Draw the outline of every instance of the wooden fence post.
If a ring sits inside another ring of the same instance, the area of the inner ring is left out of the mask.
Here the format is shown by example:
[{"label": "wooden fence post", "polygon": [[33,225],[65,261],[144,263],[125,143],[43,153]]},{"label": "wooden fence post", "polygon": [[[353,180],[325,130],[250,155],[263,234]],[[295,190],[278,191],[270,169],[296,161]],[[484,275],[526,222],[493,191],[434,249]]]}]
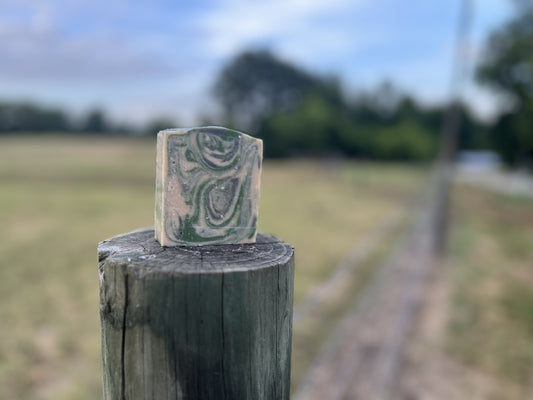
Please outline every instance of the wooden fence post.
[{"label": "wooden fence post", "polygon": [[289,399],[294,263],[293,247],[270,235],[258,234],[257,243],[187,247],[161,247],[155,239],[153,229],[143,229],[109,239],[99,244],[100,304],[104,385],[104,400],[139,399]]}]

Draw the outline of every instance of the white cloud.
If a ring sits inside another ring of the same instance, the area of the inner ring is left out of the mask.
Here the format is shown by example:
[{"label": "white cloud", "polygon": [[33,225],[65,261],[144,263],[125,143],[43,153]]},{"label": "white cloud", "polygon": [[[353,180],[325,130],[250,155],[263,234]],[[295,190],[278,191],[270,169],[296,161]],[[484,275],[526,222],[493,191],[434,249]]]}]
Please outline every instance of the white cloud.
[{"label": "white cloud", "polygon": [[9,77],[14,79],[47,80],[119,80],[142,76],[146,74],[155,75],[162,75],[171,73],[173,66],[162,63],[157,60],[146,57],[131,46],[127,40],[104,33],[92,33],[81,36],[65,37],[54,31],[40,33],[15,28],[3,33],[4,40],[0,42],[0,52],[2,59],[0,66],[0,76]]},{"label": "white cloud", "polygon": [[305,48],[333,38],[337,46],[348,44],[345,31],[337,30],[335,26],[329,26],[320,25],[319,20],[327,16],[338,15],[349,11],[354,12],[365,0],[275,0],[267,2],[250,2],[243,0],[231,0],[222,3],[207,12],[198,22],[200,27],[208,33],[207,42],[207,50],[220,57],[228,57],[245,47],[261,44],[269,45],[278,42],[294,42],[293,49]]},{"label": "white cloud", "polygon": [[[157,34],[144,35],[140,32],[129,35],[117,29],[112,20],[124,10],[125,2],[89,1],[62,2],[53,0],[46,1],[24,0],[5,0],[0,6],[0,77],[7,79],[38,81],[109,81],[168,75],[174,72],[179,66],[171,59],[162,59],[154,56],[163,46],[159,43]],[[88,26],[80,28],[84,23]]]}]

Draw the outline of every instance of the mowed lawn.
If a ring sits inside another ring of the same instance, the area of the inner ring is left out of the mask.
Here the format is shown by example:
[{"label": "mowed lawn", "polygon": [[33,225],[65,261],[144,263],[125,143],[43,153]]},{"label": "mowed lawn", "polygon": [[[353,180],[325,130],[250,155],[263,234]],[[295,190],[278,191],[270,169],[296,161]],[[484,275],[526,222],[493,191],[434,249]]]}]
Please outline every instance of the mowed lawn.
[{"label": "mowed lawn", "polygon": [[[96,248],[98,242],[109,237],[153,224],[155,164],[155,139],[111,139],[67,136],[63,137],[9,136],[0,139],[0,399],[101,399],[100,324],[98,310],[98,282]],[[266,161],[263,168],[259,229],[277,235],[296,247],[295,303],[301,302],[327,276],[350,248],[384,220],[405,214],[411,199],[418,193],[427,174],[424,168],[338,161],[334,160],[308,161]]]}]

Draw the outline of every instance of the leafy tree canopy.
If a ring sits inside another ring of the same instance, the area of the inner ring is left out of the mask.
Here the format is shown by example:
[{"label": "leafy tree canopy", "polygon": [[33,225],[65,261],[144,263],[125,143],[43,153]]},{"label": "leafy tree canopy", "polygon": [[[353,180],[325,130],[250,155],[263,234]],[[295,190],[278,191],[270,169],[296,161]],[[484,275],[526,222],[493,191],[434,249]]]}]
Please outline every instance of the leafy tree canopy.
[{"label": "leafy tree canopy", "polygon": [[338,82],[333,79],[329,80],[318,78],[276,57],[268,51],[263,50],[253,52],[245,52],[239,55],[223,69],[215,83],[213,90],[215,97],[221,104],[225,119],[232,125],[239,129],[247,131],[255,131],[259,126],[262,119],[276,111],[295,109],[305,97],[313,93],[317,93],[331,101],[341,103]]},{"label": "leafy tree canopy", "polygon": [[477,68],[477,77],[479,81],[497,90],[510,100],[507,109],[496,124],[492,133],[493,137],[493,142],[506,161],[512,164],[531,164],[533,160],[533,89],[533,5],[531,1],[515,0],[517,11],[516,17],[501,29],[493,33],[488,41],[485,58]]},{"label": "leafy tree canopy", "polygon": [[30,104],[23,103],[19,104],[0,103],[0,132],[29,131],[64,131],[70,128],[70,122],[65,113],[60,110],[44,108]]},{"label": "leafy tree canopy", "polygon": [[[348,99],[344,97],[338,79],[317,76],[279,59],[268,51],[243,52],[233,59],[221,72],[214,85],[214,94],[225,114],[225,123],[263,139],[265,156],[274,157],[340,155],[373,159],[430,160],[436,153],[438,135],[444,114],[443,108],[424,109],[412,98],[407,96],[390,82],[385,82],[373,90],[362,93]],[[461,129],[461,143],[466,149],[486,145],[486,140],[480,136],[479,124],[470,117],[466,109],[460,106],[466,122]]]},{"label": "leafy tree canopy", "polygon": [[108,131],[109,127],[103,110],[99,109],[95,109],[90,111],[82,125],[82,131],[92,133],[103,133]]}]

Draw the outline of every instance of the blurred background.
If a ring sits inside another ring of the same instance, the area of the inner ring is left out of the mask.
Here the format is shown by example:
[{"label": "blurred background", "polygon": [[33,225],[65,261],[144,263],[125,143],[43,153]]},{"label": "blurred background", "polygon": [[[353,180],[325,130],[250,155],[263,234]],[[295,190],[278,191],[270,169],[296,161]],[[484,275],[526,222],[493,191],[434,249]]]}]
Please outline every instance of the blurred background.
[{"label": "blurred background", "polygon": [[391,0],[276,0],[260,4],[243,1],[115,1],[1,0],[0,15],[0,399],[92,399],[102,397],[96,245],[105,238],[153,224],[156,133],[165,128],[204,125],[229,126],[265,140],[259,229],[279,236],[296,247],[295,307],[292,382],[294,399],[533,399],[533,6],[530,0],[415,0],[401,3]]}]

